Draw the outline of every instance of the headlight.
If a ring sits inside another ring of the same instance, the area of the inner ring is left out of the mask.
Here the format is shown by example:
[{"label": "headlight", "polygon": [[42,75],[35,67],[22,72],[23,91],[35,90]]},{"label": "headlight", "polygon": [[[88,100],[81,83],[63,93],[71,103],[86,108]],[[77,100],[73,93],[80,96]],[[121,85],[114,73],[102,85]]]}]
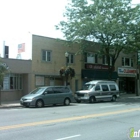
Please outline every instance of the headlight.
[{"label": "headlight", "polygon": [[84,94],[85,97],[89,97],[89,94],[87,93]]},{"label": "headlight", "polygon": [[32,98],[32,101],[36,99],[37,98]]}]

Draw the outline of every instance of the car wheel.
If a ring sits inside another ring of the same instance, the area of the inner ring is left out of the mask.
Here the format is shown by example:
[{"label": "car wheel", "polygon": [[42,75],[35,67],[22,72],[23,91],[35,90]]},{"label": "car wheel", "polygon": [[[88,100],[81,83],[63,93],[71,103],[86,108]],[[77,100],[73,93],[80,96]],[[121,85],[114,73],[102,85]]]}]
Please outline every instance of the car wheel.
[{"label": "car wheel", "polygon": [[40,108],[44,106],[44,104],[42,100],[37,100],[36,103],[36,107]]},{"label": "car wheel", "polygon": [[94,103],[96,101],[95,97],[91,96],[93,97],[89,97],[91,98],[89,99],[90,103]]},{"label": "car wheel", "polygon": [[64,101],[64,105],[68,106],[69,104],[70,106],[70,101],[67,97]]},{"label": "car wheel", "polygon": [[117,98],[114,94],[112,97],[112,101],[115,102]]}]

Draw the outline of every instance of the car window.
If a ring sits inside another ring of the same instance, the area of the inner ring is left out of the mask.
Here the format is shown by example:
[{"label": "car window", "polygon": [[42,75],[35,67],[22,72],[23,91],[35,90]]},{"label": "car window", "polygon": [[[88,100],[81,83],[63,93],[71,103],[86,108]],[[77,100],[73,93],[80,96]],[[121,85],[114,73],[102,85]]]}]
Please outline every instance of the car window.
[{"label": "car window", "polygon": [[46,88],[36,88],[36,89],[30,92],[30,94],[40,94],[44,92]]},{"label": "car window", "polygon": [[100,85],[102,86],[102,90],[105,91],[109,91],[109,89],[107,85]]},{"label": "car window", "polygon": [[63,93],[63,88],[61,87],[55,87],[53,88],[54,92],[55,93]]},{"label": "car window", "polygon": [[53,89],[50,87],[51,88],[47,88],[46,90],[48,94],[50,94],[54,93]]},{"label": "car window", "polygon": [[89,90],[96,85],[94,84],[85,84],[83,88],[83,90]]},{"label": "car window", "polygon": [[97,86],[96,84],[95,91],[99,91],[100,90],[100,86],[98,85]]},{"label": "car window", "polygon": [[53,89],[54,93],[66,93],[70,91],[68,87],[54,87]]},{"label": "car window", "polygon": [[114,85],[109,85],[111,91],[116,91],[116,86]]}]

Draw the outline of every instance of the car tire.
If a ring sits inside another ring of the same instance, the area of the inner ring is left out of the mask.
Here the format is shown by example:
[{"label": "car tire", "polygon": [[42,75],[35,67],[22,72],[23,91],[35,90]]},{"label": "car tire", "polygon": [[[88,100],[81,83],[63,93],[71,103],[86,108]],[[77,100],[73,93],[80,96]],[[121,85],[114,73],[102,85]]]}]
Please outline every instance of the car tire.
[{"label": "car tire", "polygon": [[91,96],[89,100],[90,103],[94,103],[96,100],[94,96]]},{"label": "car tire", "polygon": [[118,98],[114,95],[113,94],[112,99],[111,101],[115,102],[117,99]]},{"label": "car tire", "polygon": [[36,103],[36,107],[39,108],[43,107],[44,106],[44,102],[41,100],[37,100]]},{"label": "car tire", "polygon": [[70,99],[68,98],[67,97],[64,101],[64,105],[68,106],[69,104],[70,106]]}]

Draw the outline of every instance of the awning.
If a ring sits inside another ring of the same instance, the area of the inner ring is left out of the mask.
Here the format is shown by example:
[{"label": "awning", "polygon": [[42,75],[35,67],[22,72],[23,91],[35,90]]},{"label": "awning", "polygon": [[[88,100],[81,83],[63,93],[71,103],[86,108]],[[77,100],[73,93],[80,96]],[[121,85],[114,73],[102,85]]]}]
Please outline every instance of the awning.
[{"label": "awning", "polygon": [[[81,74],[82,72],[82,78],[94,79],[98,80],[109,79],[109,72],[108,71],[94,70],[89,70],[85,69],[87,70],[82,70]],[[117,72],[112,72],[112,77],[111,75],[112,78],[110,79],[115,80],[119,77],[118,76]]]}]

